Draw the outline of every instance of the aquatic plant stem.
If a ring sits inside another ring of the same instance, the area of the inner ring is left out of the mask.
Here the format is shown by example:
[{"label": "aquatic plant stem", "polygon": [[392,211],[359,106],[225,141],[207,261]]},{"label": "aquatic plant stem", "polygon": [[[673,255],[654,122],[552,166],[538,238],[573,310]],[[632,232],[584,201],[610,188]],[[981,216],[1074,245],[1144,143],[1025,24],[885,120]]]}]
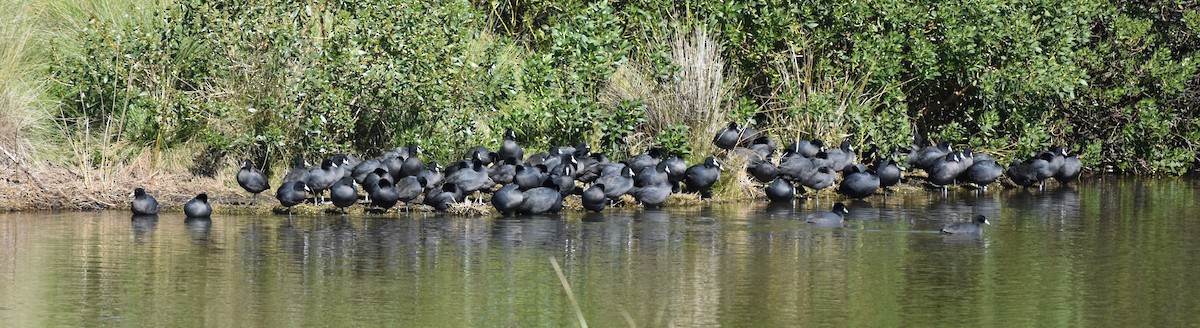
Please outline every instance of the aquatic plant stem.
[{"label": "aquatic plant stem", "polygon": [[588,326],[581,310],[575,298],[572,290],[555,257],[550,255],[549,259],[557,275],[578,318],[581,328],[587,328]]}]

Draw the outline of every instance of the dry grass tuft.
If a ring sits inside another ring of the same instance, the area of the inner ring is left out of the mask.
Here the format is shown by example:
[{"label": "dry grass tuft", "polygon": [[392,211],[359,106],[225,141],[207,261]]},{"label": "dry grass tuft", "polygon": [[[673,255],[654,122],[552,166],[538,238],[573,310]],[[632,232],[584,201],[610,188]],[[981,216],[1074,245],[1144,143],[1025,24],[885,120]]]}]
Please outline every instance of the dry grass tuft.
[{"label": "dry grass tuft", "polygon": [[468,216],[472,217],[479,216],[491,216],[496,213],[493,210],[490,203],[485,202],[483,203],[467,201],[468,202],[462,202],[451,204],[447,212],[452,215],[459,216]]},{"label": "dry grass tuft", "polygon": [[721,54],[722,46],[705,28],[693,28],[689,30],[681,27],[670,40],[657,40],[672,45],[671,60],[679,69],[671,81],[656,82],[648,66],[632,60],[618,67],[610,78],[608,86],[602,95],[602,100],[610,106],[615,106],[622,100],[642,100],[646,105],[646,123],[639,129],[646,135],[652,137],[675,125],[684,125],[688,127],[690,145],[695,156],[706,156],[716,149],[708,140],[728,121],[727,114],[735,103],[734,99],[737,79],[733,70],[727,66]]},{"label": "dry grass tuft", "polygon": [[750,159],[743,156],[731,155],[736,153],[728,153],[721,160],[725,171],[721,172],[720,178],[714,186],[713,197],[715,201],[729,201],[760,198],[765,196],[762,186],[754,180],[746,171],[746,167]]}]

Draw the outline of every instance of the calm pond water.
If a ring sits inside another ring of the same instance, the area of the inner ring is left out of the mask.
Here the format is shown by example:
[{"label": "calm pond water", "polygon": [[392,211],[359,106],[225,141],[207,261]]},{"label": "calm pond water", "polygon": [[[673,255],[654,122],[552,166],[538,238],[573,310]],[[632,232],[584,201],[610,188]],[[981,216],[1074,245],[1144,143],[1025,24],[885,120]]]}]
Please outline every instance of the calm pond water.
[{"label": "calm pond water", "polygon": [[[803,223],[803,216],[831,204],[808,201],[793,207],[729,205],[699,209],[533,217],[516,220],[442,217],[372,218],[254,216],[216,216],[209,222],[186,222],[180,214],[164,214],[157,220],[132,220],[123,212],[79,213],[21,213],[0,215],[0,326],[363,326],[576,326],[579,321],[550,261],[558,261],[589,326],[976,326],[1194,326],[1200,318],[1200,183],[1191,179],[1105,178],[1067,189],[1038,191],[994,190],[979,196],[963,191],[947,195],[918,193],[853,203],[844,229],[820,229]],[[932,233],[949,221],[965,220],[975,213],[987,215],[992,223],[978,239]]]}]

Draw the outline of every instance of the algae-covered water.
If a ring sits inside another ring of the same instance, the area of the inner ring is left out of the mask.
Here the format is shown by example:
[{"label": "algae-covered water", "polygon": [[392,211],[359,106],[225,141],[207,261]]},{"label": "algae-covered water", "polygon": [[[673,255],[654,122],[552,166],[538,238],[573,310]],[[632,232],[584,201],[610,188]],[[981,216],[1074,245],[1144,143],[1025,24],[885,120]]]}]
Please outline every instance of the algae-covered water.
[{"label": "algae-covered water", "polygon": [[[133,219],[125,212],[0,213],[0,326],[554,326],[578,326],[579,320],[551,261],[559,263],[588,326],[978,326],[1188,326],[1200,321],[1200,181],[1188,179],[1103,178],[1074,187],[1043,190],[933,193],[914,192],[847,203],[851,211],[842,229],[815,228],[803,222],[804,215],[829,208],[830,200],[809,200],[790,207],[752,203],[651,211],[626,210],[601,214],[574,213],[513,219],[448,217],[422,214],[402,218],[249,216],[215,216],[209,221],[185,221],[181,214],[162,214],[156,219]],[[980,237],[936,234],[941,225],[975,214],[985,214],[992,223]]]}]

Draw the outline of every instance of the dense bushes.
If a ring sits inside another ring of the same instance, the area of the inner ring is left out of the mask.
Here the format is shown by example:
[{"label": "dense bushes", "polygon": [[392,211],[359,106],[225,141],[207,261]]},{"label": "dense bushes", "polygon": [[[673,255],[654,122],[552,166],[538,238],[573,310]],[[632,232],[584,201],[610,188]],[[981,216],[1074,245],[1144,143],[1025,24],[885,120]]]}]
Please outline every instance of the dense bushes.
[{"label": "dense bushes", "polygon": [[93,19],[54,59],[55,92],[73,131],[112,125],[116,132],[94,137],[117,138],[135,146],[171,147],[196,140],[219,152],[278,161],[295,153],[315,154],[345,151],[373,154],[399,144],[420,143],[435,160],[455,157],[472,144],[498,145],[500,133],[512,127],[534,148],[586,141],[615,156],[656,144],[695,159],[712,151],[707,136],[726,119],[752,123],[786,141],[814,137],[879,143],[886,148],[905,149],[915,136],[947,140],[1017,158],[1056,142],[1083,154],[1087,165],[1110,164],[1125,171],[1177,173],[1195,167],[1200,121],[1194,113],[1200,97],[1196,52],[1200,39],[1200,10],[1181,2],[1133,3],[1090,0],[1056,1],[820,1],[736,0],[715,2],[467,1],[444,2],[355,0],[316,2],[281,0],[253,2],[181,0],[167,7],[136,12],[123,21]]}]

